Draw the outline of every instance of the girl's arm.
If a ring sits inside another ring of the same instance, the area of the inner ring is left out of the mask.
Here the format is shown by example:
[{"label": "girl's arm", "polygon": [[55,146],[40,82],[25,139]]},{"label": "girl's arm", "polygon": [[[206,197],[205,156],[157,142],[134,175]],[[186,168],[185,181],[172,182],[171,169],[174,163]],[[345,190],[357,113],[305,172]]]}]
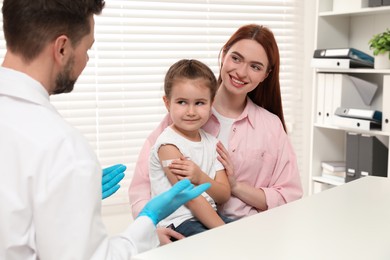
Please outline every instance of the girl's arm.
[{"label": "girl's arm", "polygon": [[211,186],[207,192],[213,199],[217,204],[222,204],[226,202],[230,197],[231,192],[228,178],[225,170],[217,171],[214,179],[211,178],[205,173],[193,162],[189,160],[182,156],[179,160],[174,160],[169,166],[170,172],[176,175],[177,179],[180,180],[185,178],[189,179],[193,184],[198,185],[208,182],[211,183]]},{"label": "girl's arm", "polygon": [[[213,228],[224,224],[223,220],[219,217],[215,210],[213,209],[209,203],[202,195],[186,203],[186,205],[191,211],[194,216],[208,228]],[[161,146],[158,152],[158,155],[161,162],[175,158],[180,158],[182,155],[178,149],[173,145],[165,145]],[[164,171],[169,181],[173,185],[179,180],[177,176],[171,172],[170,167],[164,167]],[[213,182],[211,186],[213,186]]]},{"label": "girl's arm", "polygon": [[187,202],[186,206],[190,209],[193,215],[204,225],[209,229],[217,227],[225,224],[223,220],[221,219],[217,213],[211,206],[207,200],[202,196],[200,196],[188,202]]}]

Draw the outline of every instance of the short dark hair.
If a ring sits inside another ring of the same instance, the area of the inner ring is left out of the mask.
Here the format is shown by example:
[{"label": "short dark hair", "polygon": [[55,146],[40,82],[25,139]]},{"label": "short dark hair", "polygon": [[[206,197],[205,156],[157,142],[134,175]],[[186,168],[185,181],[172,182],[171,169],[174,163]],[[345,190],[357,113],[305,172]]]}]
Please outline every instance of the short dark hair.
[{"label": "short dark hair", "polygon": [[31,1],[25,0],[4,0],[2,8],[3,18],[3,29],[6,41],[7,47],[11,52],[19,54],[27,61],[31,61],[42,52],[47,43],[61,35],[65,35],[70,39],[73,46],[77,45],[84,36],[90,33],[89,17],[95,14],[100,14],[105,4],[104,0],[35,0]]},{"label": "short dark hair", "polygon": [[165,77],[164,86],[164,91],[166,96],[170,99],[172,87],[175,81],[183,79],[205,79],[206,85],[210,90],[211,100],[215,100],[214,99],[218,86],[217,81],[215,76],[211,69],[205,64],[197,60],[191,59],[182,59],[172,65],[169,69]]}]

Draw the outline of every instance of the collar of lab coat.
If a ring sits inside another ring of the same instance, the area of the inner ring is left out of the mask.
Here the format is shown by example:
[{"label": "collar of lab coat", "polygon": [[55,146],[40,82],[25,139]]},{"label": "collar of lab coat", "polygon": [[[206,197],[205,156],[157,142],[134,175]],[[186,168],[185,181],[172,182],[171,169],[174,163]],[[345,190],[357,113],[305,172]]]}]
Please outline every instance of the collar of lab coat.
[{"label": "collar of lab coat", "polygon": [[26,74],[18,71],[14,70],[8,68],[0,67],[0,95],[9,96],[15,98],[24,100],[24,101],[33,103],[44,106],[54,111],[58,111],[50,104],[49,95],[45,88],[37,81]]}]

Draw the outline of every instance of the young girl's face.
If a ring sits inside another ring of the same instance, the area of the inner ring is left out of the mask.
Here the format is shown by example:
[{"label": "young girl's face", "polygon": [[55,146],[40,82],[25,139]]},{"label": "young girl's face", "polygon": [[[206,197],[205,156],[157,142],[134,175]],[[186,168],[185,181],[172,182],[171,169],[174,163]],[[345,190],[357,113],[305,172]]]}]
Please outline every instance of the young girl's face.
[{"label": "young girl's face", "polygon": [[178,80],[172,85],[171,96],[169,99],[164,95],[164,102],[170,114],[173,124],[174,129],[186,136],[192,138],[198,138],[198,130],[206,123],[210,116],[212,103],[210,95],[210,89],[205,84],[205,79],[199,79],[191,80],[189,79],[185,79],[181,80]]},{"label": "young girl's face", "polygon": [[221,71],[222,82],[227,91],[233,94],[240,95],[245,95],[257,87],[259,83],[263,81],[268,75],[267,69],[269,61],[268,60],[267,55],[262,45],[254,40],[246,39],[236,42],[223,57],[223,65]]}]

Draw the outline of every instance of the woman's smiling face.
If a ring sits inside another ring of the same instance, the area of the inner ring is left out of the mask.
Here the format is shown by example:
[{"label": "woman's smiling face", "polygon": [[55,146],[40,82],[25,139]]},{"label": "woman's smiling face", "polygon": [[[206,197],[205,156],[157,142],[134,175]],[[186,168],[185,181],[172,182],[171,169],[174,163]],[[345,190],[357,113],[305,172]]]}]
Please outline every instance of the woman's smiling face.
[{"label": "woman's smiling face", "polygon": [[222,84],[227,90],[229,92],[233,94],[240,94],[245,95],[257,87],[268,75],[268,60],[267,55],[262,45],[253,40],[247,39],[243,39],[234,44],[223,57],[222,69],[221,70]]}]

